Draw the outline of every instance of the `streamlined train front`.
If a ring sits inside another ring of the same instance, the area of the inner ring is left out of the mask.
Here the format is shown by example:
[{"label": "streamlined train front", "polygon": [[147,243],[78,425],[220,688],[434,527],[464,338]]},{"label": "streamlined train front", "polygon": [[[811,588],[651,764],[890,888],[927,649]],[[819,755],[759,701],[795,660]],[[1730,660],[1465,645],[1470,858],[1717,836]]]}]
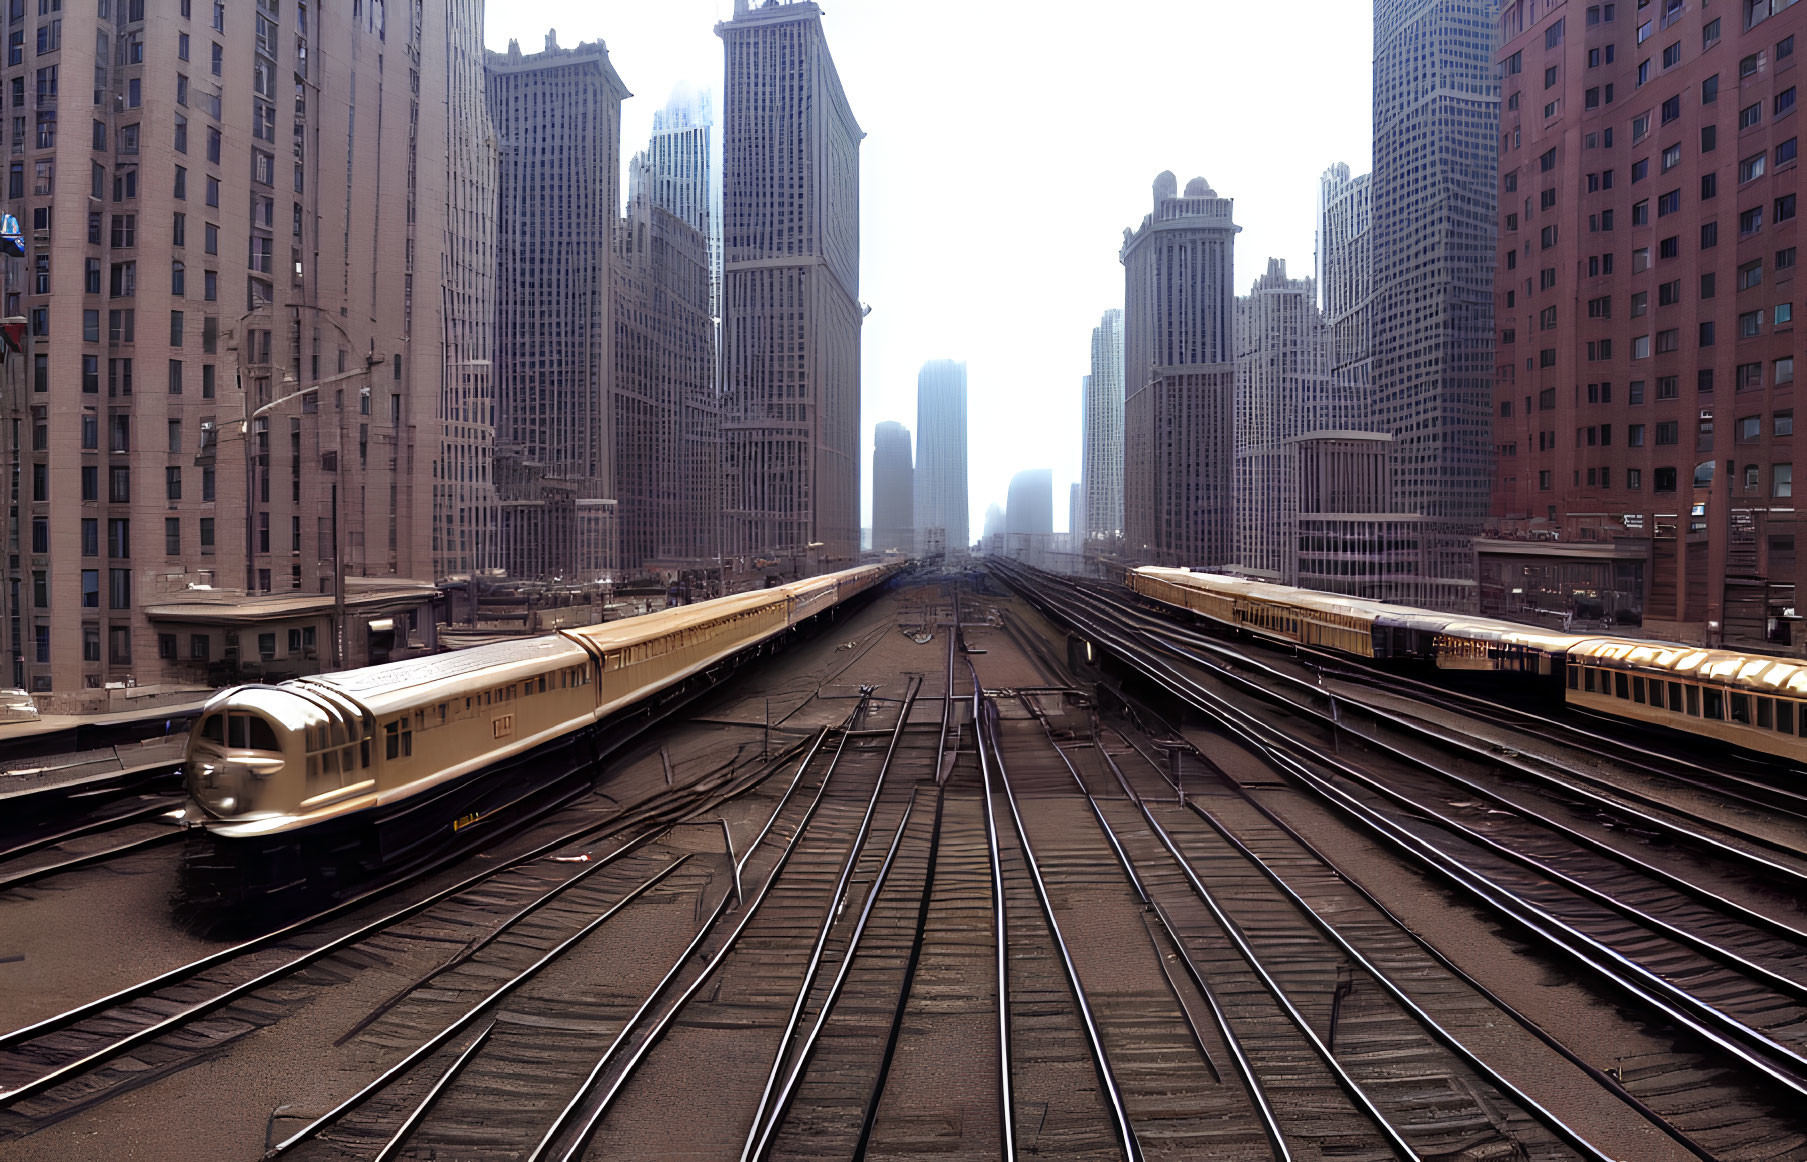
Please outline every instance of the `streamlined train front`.
[{"label": "streamlined train front", "polygon": [[223,690],[208,701],[190,736],[185,767],[188,795],[205,817],[221,821],[244,822],[281,815],[293,809],[296,788],[304,784],[309,728],[320,729],[328,719],[321,707],[293,691],[280,687],[251,685]]}]

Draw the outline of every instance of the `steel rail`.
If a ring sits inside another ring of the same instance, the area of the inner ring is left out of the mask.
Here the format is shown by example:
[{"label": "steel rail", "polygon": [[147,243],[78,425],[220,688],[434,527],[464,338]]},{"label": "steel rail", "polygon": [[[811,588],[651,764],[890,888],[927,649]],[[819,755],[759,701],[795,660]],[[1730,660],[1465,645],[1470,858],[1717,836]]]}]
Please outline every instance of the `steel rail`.
[{"label": "steel rail", "polygon": [[1008,986],[1008,928],[999,850],[991,788],[991,769],[983,739],[983,689],[970,656],[967,661],[972,680],[972,718],[975,746],[979,760],[989,858],[993,909],[999,1064],[1000,1142],[1003,1162],[1016,1162],[1017,1152],[1014,1113],[1014,1094]]},{"label": "steel rail", "polygon": [[[1340,674],[1358,681],[1379,681],[1401,696],[1419,698],[1464,713],[1475,714],[1506,728],[1518,730],[1557,745],[1595,747],[1615,751],[1621,761],[1657,777],[1675,780],[1728,798],[1807,819],[1807,796],[1747,775],[1724,772],[1680,756],[1666,754],[1556,718],[1547,718],[1513,705],[1372,668],[1353,667],[1348,657],[1309,644],[1257,639],[1274,646],[1291,645],[1302,659],[1308,657],[1342,668]],[[1093,585],[1074,585],[1072,590],[1111,604],[1147,624],[1158,622],[1169,632],[1215,651],[1260,667],[1263,663],[1173,618],[1171,610],[1203,617],[1194,611],[1129,592],[1129,598]],[[1765,768],[1774,764],[1766,754],[1761,760]],[[1212,625],[1228,629],[1229,625],[1210,619]],[[1570,770],[1576,777],[1589,778],[1584,773]],[[1150,603],[1160,604],[1161,610],[1150,610]],[[1752,789],[1734,791],[1729,784]]]},{"label": "steel rail", "polygon": [[[1046,720],[1037,714],[1052,744],[1090,805],[1095,819],[1130,884],[1145,908],[1154,913],[1211,1012],[1218,1033],[1228,1049],[1276,1162],[1290,1162],[1292,1156],[1275,1111],[1258,1074],[1210,985],[1185,947],[1164,908],[1147,891],[1139,873],[1094,798],[1065,753],[1054,740]],[[1173,979],[1162,962],[1160,967],[1189,1026],[1191,1022]],[[1200,1039],[1197,1045],[1215,1076],[1218,1068]],[[1136,797],[1125,783],[1125,790],[1133,801]]]},{"label": "steel rail", "polygon": [[851,1156],[852,1162],[863,1162],[867,1154],[891,1067],[894,1060],[908,1003],[921,957],[935,881],[946,791],[944,784],[937,784],[935,811],[930,837],[927,866],[911,945],[876,1077],[863,1113],[860,1132]]},{"label": "steel rail", "polygon": [[[297,955],[223,991],[189,1005],[96,1050],[0,1094],[0,1108],[50,1088],[123,1051],[156,1038],[184,1024],[460,894],[499,875],[539,859],[577,839],[614,827],[613,835],[656,819],[658,811],[638,819],[641,809],[582,828],[493,868],[479,873]],[[32,1039],[122,1003],[126,1003],[238,955],[258,949],[319,919],[298,921],[264,937],[242,943],[70,1011],[0,1037],[0,1049]],[[654,827],[628,840],[612,856],[641,846],[664,828]],[[393,889],[383,887],[336,906],[327,915]]]},{"label": "steel rail", "polygon": [[[1077,1009],[1101,1087],[1108,1101],[1114,1129],[1125,1158],[1133,1162],[1141,1162],[1143,1152],[1128,1113],[1126,1102],[1109,1061],[1102,1037],[1081,980],[1060,927],[1012,788],[997,729],[997,711],[989,701],[982,707],[988,715],[977,730],[979,747],[990,746],[999,781],[1003,788],[1025,864]],[[976,667],[973,678],[977,686]]]},{"label": "steel rail", "polygon": [[[1563,767],[1555,760],[1541,757],[1538,761],[1561,770],[1560,776],[1458,736],[1450,735],[1427,723],[1405,722],[1385,709],[1328,692],[1303,679],[1213,642],[1206,645],[1213,653],[1230,654],[1248,668],[1314,697],[1353,706],[1431,744],[1464,752],[1483,763],[1508,770],[1531,781],[1582,799],[1603,810],[1621,813],[1700,848],[1713,856],[1748,865],[1765,875],[1785,881],[1797,890],[1807,889],[1807,871],[1779,863],[1672,820],[1654,817],[1589,787],[1567,782],[1568,776],[1596,787],[1605,781]],[[1605,851],[1614,850],[1496,792],[1360,731],[1314,705],[1279,696],[1248,678],[1173,641],[1168,626],[1158,629],[1130,629],[1151,644],[1193,664],[1202,666],[1257,697],[1280,700],[1283,704],[1399,756],[1442,777],[1460,781],[1464,788],[1575,836],[1578,841]],[[1606,782],[1614,793],[1716,828],[1753,845],[1807,859],[1807,852],[1648,795]],[[1807,934],[1759,914],[1752,920],[1797,939],[1807,939]],[[1694,889],[1679,878],[1675,885],[1688,892]],[[1104,602],[1095,596],[1090,599],[1094,609]],[[1653,867],[1652,874],[1669,874]],[[1104,616],[1115,611],[1098,610]]]},{"label": "steel rail", "polygon": [[[809,956],[792,1007],[781,1032],[771,1066],[740,1156],[742,1162],[751,1162],[764,1130],[771,1104],[785,1060],[802,1019],[833,929],[838,918],[872,825],[899,742],[914,706],[915,693],[920,689],[921,679],[916,679],[909,688],[881,764],[857,831],[844,859]],[[843,957],[843,965],[852,958],[851,946]]]},{"label": "steel rail", "polygon": [[[0,1034],[0,1049],[10,1048],[175,983],[227,961],[268,946],[407,886],[420,877],[412,876],[353,896],[320,912],[264,934],[217,951],[143,981],[40,1021]],[[449,886],[334,940],[333,948],[342,947],[391,924],[399,922],[511,870],[539,860],[569,844],[607,830],[613,835],[638,824],[649,805],[644,804],[625,813],[589,824]],[[292,963],[293,968],[305,967],[303,963]]]},{"label": "steel rail", "polygon": [[0,878],[0,892],[8,891],[51,876],[103,863],[114,858],[166,844],[183,838],[184,832],[173,828],[141,839],[80,855],[58,863],[22,870]]},{"label": "steel rail", "polygon": [[528,902],[482,936],[469,943],[449,960],[435,966],[379,1004],[335,1040],[335,1046],[342,1045],[379,1019],[414,991],[470,959],[530,915],[549,904],[569,890],[626,856],[670,832],[671,826],[649,830],[634,840],[587,864],[575,874],[568,877]]},{"label": "steel rail", "polygon": [[783,1086],[771,1104],[771,1112],[753,1147],[750,1158],[763,1161],[774,1148],[779,1127],[788,1114],[805,1071],[813,1057],[823,1030],[844,987],[871,916],[890,873],[916,804],[919,788],[912,790],[911,797],[885,856],[875,876],[835,977],[825,995],[813,1026],[800,1047]]},{"label": "steel rail", "polygon": [[[658,1021],[650,1027],[596,1107],[582,1123],[562,1157],[566,1162],[580,1158],[592,1134],[643,1060],[666,1033],[680,1011],[719,968],[769,896],[814,818],[846,746],[843,734],[815,794],[767,878],[721,947],[709,958],[695,980],[682,991]],[[527,1162],[538,1162],[547,1157],[556,1139],[564,1131],[632,1033],[704,943],[727,910],[730,893],[726,892],[713,914],[634,1013],[623,1024],[528,1156]],[[756,847],[750,845],[745,858],[751,858]]]},{"label": "steel rail", "polygon": [[1196,895],[1208,908],[1217,924],[1279,1005],[1357,1108],[1376,1125],[1397,1157],[1404,1162],[1418,1162],[1419,1155],[1337,1059],[1263,964],[1240,927],[1198,877],[1172,839],[1144,803],[1137,799],[1145,820],[1180,869]]},{"label": "steel rail", "polygon": [[[1475,874],[1452,858],[1315,775],[1290,753],[1288,740],[1270,744],[1264,737],[1271,729],[1153,657],[1143,655],[1138,659],[1133,648],[1122,651],[1156,681],[1167,685],[1186,702],[1211,717],[1315,793],[1459,887],[1542,942],[1564,953],[1595,975],[1789,1090],[1807,1097],[1807,1059],[1690,994],[1529,901]],[[1357,774],[1340,761],[1320,754],[1315,760],[1353,777]],[[1797,1063],[1802,1070],[1794,1074],[1767,1059],[1772,1055]]]},{"label": "steel rail", "polygon": [[53,846],[68,840],[107,830],[162,814],[180,806],[181,800],[173,797],[137,807],[122,813],[91,821],[51,835],[39,837],[0,851],[0,861],[6,861]]},{"label": "steel rail", "polygon": [[862,1115],[861,1126],[851,1158],[853,1162],[863,1162],[869,1149],[880,1106],[901,1035],[903,1022],[921,957],[934,890],[945,801],[946,772],[944,768],[948,728],[955,698],[955,653],[959,632],[959,611],[958,590],[951,592],[952,623],[946,635],[948,640],[946,676],[942,700],[942,715],[935,767],[936,799],[925,874],[910,948],[881,1056],[879,1068]]},{"label": "steel rail", "polygon": [[[1315,909],[1265,861],[1218,819],[1192,799],[1184,805],[1207,823],[1287,898],[1294,908],[1354,963],[1378,983],[1422,1027],[1500,1091],[1521,1106],[1558,1137],[1595,1162],[1615,1162],[1612,1158],[1517,1086],[1501,1075],[1422,1007]],[[1105,759],[1130,799],[1141,803],[1141,798],[1132,789],[1114,757],[1105,752]],[[1341,881],[1348,879],[1339,869],[1331,868]]]},{"label": "steel rail", "polygon": [[[1336,869],[1336,864],[1318,847],[1235,780],[1218,770],[1219,779],[1244,801],[1354,891],[1407,938],[1451,974],[1633,1110],[1703,1162],[1718,1162],[1716,1157],[1632,1093],[1618,1079],[1586,1061],[1532,1019],[1473,976],[1403,920],[1356,878]],[[1165,777],[1158,764],[1131,739],[1117,732],[1158,775]],[[1194,750],[1193,754],[1216,770],[1215,765]]]},{"label": "steel rail", "polygon": [[663,881],[691,858],[691,853],[685,853],[667,864],[604,911],[544,954],[532,964],[498,986],[443,1029],[429,1038],[360,1089],[327,1112],[266,1152],[264,1159],[275,1159],[335,1122],[450,1041],[490,1007],[526,983],[644,894]]},{"label": "steel rail", "polygon": [[439,1077],[427,1093],[374,1157],[371,1162],[391,1162],[397,1155],[414,1129],[436,1103],[448,1086],[473,1058],[493,1032],[496,1022],[492,1020],[472,1042]]},{"label": "steel rail", "polygon": [[[1708,958],[1756,978],[1769,987],[1800,1001],[1807,1001],[1807,986],[1751,961],[1740,954],[1664,920],[1555,868],[1548,861],[1521,851],[1477,831],[1408,796],[1385,782],[1340,762],[1334,765],[1348,777],[1412,811],[1422,812],[1453,833],[1501,857],[1547,877],[1609,909],[1650,928]],[[1807,933],[1589,836],[1534,809],[1504,797],[1455,772],[1443,770],[1423,758],[1395,750],[1382,740],[1351,730],[1349,734],[1383,748],[1415,766],[1496,803],[1521,817],[1612,861],[1622,864],[1731,917],[1785,939],[1807,942]],[[1247,685],[1247,680],[1219,670],[1209,662],[1200,662],[1240,685]],[[1646,818],[1634,811],[1625,812],[1636,818]]]}]

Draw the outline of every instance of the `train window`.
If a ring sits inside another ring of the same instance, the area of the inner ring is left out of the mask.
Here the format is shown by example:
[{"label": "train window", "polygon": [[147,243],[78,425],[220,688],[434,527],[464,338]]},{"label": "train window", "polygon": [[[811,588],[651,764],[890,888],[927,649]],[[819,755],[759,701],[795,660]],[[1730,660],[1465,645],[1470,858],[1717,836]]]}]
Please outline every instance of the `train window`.
[{"label": "train window", "polygon": [[1596,688],[1596,671],[1592,668],[1583,668],[1584,691],[1592,693]]},{"label": "train window", "polygon": [[1689,685],[1685,687],[1686,694],[1687,714],[1697,717],[1701,716],[1700,697],[1700,687]]},{"label": "train window", "polygon": [[1703,700],[1703,716],[1708,719],[1723,720],[1725,716],[1723,691],[1712,688],[1702,688]]},{"label": "train window", "polygon": [[338,753],[341,755],[340,766],[344,772],[349,773],[354,770],[355,754],[353,747],[348,746]]},{"label": "train window", "polygon": [[363,768],[369,768],[371,761],[371,753],[370,740],[366,738],[361,740],[359,744],[360,756],[360,766]]},{"label": "train window", "polygon": [[217,743],[224,744],[222,719],[222,715],[211,715],[204,720],[201,729],[201,734],[204,739]]},{"label": "train window", "polygon": [[1651,679],[1649,683],[1649,705],[1658,708],[1662,708],[1664,704],[1664,684],[1661,680]]},{"label": "train window", "polygon": [[396,759],[399,754],[399,722],[393,721],[385,724],[385,758],[391,760]]},{"label": "train window", "polygon": [[1579,689],[1580,667],[1571,666],[1567,668],[1566,681],[1569,689]]},{"label": "train window", "polygon": [[1776,704],[1775,729],[1779,732],[1787,734],[1793,734],[1795,730],[1795,704],[1791,701],[1777,699]]},{"label": "train window", "polygon": [[1756,700],[1756,725],[1761,728],[1769,729],[1773,727],[1773,703],[1771,699],[1759,696]]},{"label": "train window", "polygon": [[266,751],[280,751],[281,747],[269,722],[259,716],[235,713],[229,715],[228,730],[229,745],[233,748]]},{"label": "train window", "polygon": [[1750,695],[1735,692],[1730,695],[1731,720],[1738,723],[1751,724],[1751,718]]},{"label": "train window", "polygon": [[1638,703],[1643,703],[1646,701],[1645,694],[1645,679],[1641,676],[1634,676],[1632,679],[1632,692],[1633,700]]},{"label": "train window", "polygon": [[323,775],[330,777],[338,775],[338,750],[329,750],[320,755]]},{"label": "train window", "polygon": [[1628,675],[1622,672],[1615,672],[1613,676],[1614,692],[1616,697],[1623,699],[1629,699],[1629,686]]},{"label": "train window", "polygon": [[1681,712],[1683,708],[1682,684],[1675,682],[1668,682],[1668,706],[1672,711]]}]

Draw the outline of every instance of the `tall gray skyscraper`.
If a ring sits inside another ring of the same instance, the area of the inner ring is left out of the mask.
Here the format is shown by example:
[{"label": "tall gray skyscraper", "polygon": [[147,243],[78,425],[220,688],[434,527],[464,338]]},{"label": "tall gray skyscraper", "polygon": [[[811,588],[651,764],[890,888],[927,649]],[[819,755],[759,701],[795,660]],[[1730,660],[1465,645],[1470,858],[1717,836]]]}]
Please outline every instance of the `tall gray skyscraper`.
[{"label": "tall gray skyscraper", "polygon": [[910,430],[896,421],[884,421],[877,424],[874,430],[872,548],[876,551],[898,550],[908,554],[914,551],[914,473]]},{"label": "tall gray skyscraper", "polygon": [[1472,577],[1472,551],[1465,534],[1478,531],[1489,505],[1493,355],[1493,291],[1498,205],[1499,83],[1492,53],[1497,30],[1496,0],[1376,0],[1374,8],[1373,367],[1377,422],[1395,436],[1397,500],[1443,526],[1445,534],[1426,562],[1435,577]]},{"label": "tall gray skyscraper", "polygon": [[1236,232],[1232,199],[1220,198],[1203,178],[1194,178],[1181,196],[1173,173],[1164,171],[1153,183],[1153,210],[1136,231],[1126,229],[1121,255],[1126,277],[1124,328],[1125,405],[1124,502],[1125,552],[1135,560],[1168,565],[1222,565],[1233,558],[1232,480],[1235,377],[1233,342],[1233,251]]},{"label": "tall gray skyscraper", "polygon": [[620,102],[629,95],[600,40],[564,50],[549,32],[544,53],[524,55],[513,41],[507,53],[487,57],[489,107],[500,145],[496,355],[498,470],[503,564],[516,575],[558,575],[568,580],[596,578],[614,565],[612,504],[614,439],[609,389],[612,349],[610,261],[619,209]]},{"label": "tall gray skyscraper", "polygon": [[1313,281],[1288,279],[1284,260],[1270,259],[1266,273],[1255,281],[1249,295],[1236,301],[1237,402],[1235,467],[1237,564],[1280,581],[1287,573],[1289,519],[1297,510],[1296,473],[1290,470],[1298,452],[1287,443],[1307,433],[1350,428],[1352,409],[1333,386],[1330,371],[1331,337],[1316,304]]},{"label": "tall gray skyscraper", "polygon": [[1083,549],[1088,541],[1098,547],[1117,541],[1123,531],[1124,417],[1123,311],[1115,308],[1105,311],[1091,339],[1091,374],[1084,378],[1081,483],[1081,525],[1073,528],[1075,552]]},{"label": "tall gray skyscraper", "polygon": [[793,553],[819,541],[826,562],[850,561],[859,550],[860,448],[859,152],[862,133],[847,102],[823,33],[820,9],[812,0],[751,6],[750,0],[735,0],[734,18],[716,26],[724,41],[723,356],[725,530],[730,553]]},{"label": "tall gray skyscraper", "polygon": [[918,556],[929,557],[944,554],[950,557],[964,556],[970,548],[967,460],[967,383],[965,363],[951,360],[936,360],[925,363],[919,372],[917,400],[915,514]]},{"label": "tall gray skyscraper", "polygon": [[436,578],[495,565],[496,495],[493,482],[496,400],[493,373],[497,151],[486,100],[482,0],[453,0],[442,9],[445,34],[445,208],[439,218],[440,323],[444,349],[435,419],[439,429],[439,451],[432,464],[433,520],[431,535]]},{"label": "tall gray skyscraper", "polygon": [[706,235],[653,201],[644,188],[630,202],[618,232],[613,265],[614,362],[609,387],[615,444],[612,498],[616,501],[619,563],[626,570],[652,565],[701,564],[718,552],[720,458],[719,411],[714,385],[716,362],[710,299],[711,272]]},{"label": "tall gray skyscraper", "polygon": [[1005,532],[1009,535],[1049,536],[1053,530],[1053,496],[1052,473],[1049,469],[1023,470],[1014,475],[1009,485],[1005,518]]},{"label": "tall gray skyscraper", "polygon": [[1331,374],[1340,391],[1372,411],[1371,371],[1373,276],[1372,253],[1372,176],[1353,177],[1346,163],[1337,163],[1326,170],[1320,181],[1319,218],[1317,235],[1316,274],[1320,306],[1332,334]]},{"label": "tall gray skyscraper", "polygon": [[633,157],[629,167],[629,202],[643,196],[707,236],[711,278],[711,313],[719,318],[722,243],[719,171],[711,94],[684,83],[677,85],[664,108],[654,113],[652,131],[647,147]]}]

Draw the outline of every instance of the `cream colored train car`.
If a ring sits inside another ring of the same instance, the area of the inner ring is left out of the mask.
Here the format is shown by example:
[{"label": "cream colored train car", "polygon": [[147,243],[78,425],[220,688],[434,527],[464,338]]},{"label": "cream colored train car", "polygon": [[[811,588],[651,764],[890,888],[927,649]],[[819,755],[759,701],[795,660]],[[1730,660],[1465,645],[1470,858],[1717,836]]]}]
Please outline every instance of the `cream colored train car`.
[{"label": "cream colored train car", "polygon": [[1663,727],[1798,761],[1807,761],[1807,664],[1800,660],[1680,645],[1604,638],[1585,641],[1569,651],[1565,699],[1571,705],[1617,717]]}]

